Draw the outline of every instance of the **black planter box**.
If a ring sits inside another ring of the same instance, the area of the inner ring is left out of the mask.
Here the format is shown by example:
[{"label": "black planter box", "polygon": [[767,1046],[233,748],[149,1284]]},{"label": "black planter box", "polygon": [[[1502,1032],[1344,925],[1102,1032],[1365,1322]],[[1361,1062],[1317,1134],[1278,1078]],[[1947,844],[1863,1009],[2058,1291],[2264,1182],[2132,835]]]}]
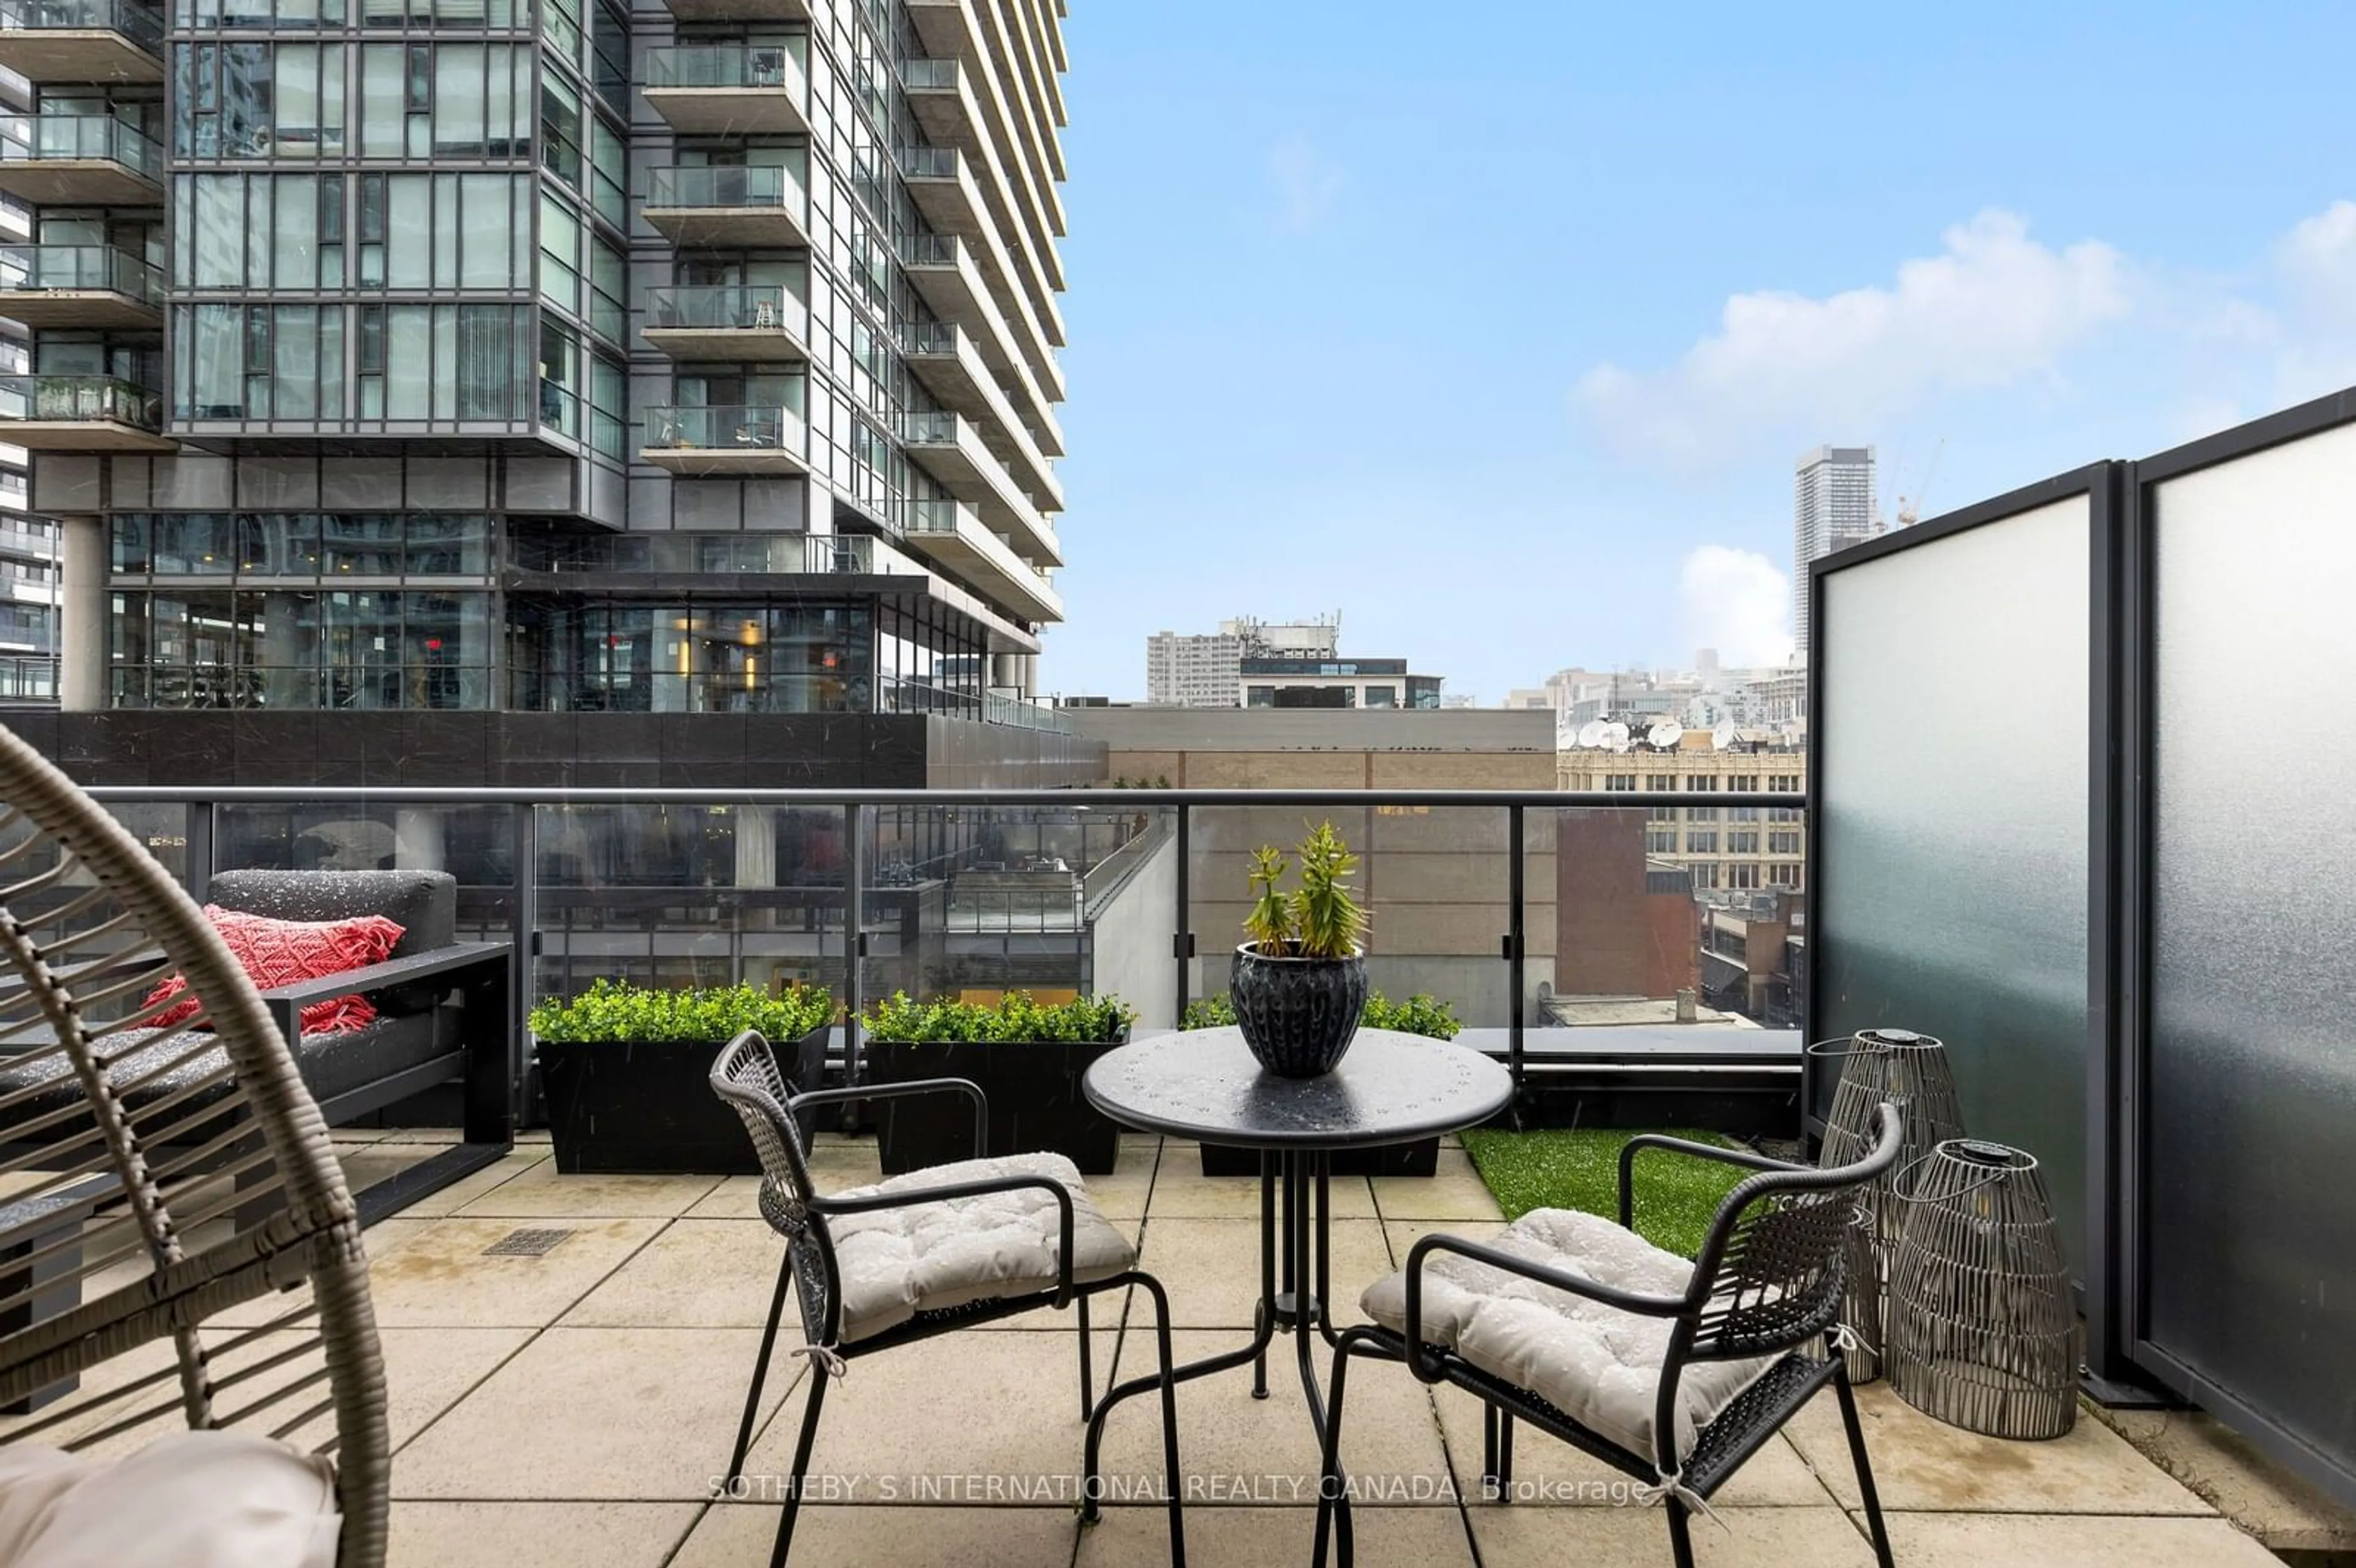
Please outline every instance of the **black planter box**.
[{"label": "black planter box", "polygon": [[[1350,1177],[1430,1177],[1436,1174],[1440,1139],[1435,1136],[1401,1145],[1336,1152],[1330,1157],[1333,1175]],[[1200,1145],[1202,1174],[1206,1177],[1257,1176],[1260,1169],[1258,1150],[1206,1144]]]},{"label": "black planter box", "polygon": [[1127,1041],[1127,1030],[1117,1040],[1090,1042],[904,1042],[867,1040],[862,1051],[864,1080],[880,1084],[942,1077],[965,1078],[980,1086],[989,1101],[990,1147],[980,1152],[972,1148],[972,1103],[961,1094],[947,1093],[870,1103],[869,1112],[877,1128],[883,1173],[894,1175],[976,1156],[1048,1151],[1069,1157],[1085,1174],[1108,1174],[1118,1161],[1119,1125],[1087,1104],[1081,1087],[1082,1075],[1096,1060]]},{"label": "black planter box", "polygon": [[[561,1173],[757,1175],[762,1168],[739,1115],[712,1092],[708,1079],[723,1044],[689,1041],[574,1043],[541,1041],[537,1048],[557,1167]],[[823,1025],[797,1041],[771,1042],[795,1092],[821,1087],[830,1029]],[[811,1109],[798,1117],[806,1144],[812,1134],[816,1112]]]}]

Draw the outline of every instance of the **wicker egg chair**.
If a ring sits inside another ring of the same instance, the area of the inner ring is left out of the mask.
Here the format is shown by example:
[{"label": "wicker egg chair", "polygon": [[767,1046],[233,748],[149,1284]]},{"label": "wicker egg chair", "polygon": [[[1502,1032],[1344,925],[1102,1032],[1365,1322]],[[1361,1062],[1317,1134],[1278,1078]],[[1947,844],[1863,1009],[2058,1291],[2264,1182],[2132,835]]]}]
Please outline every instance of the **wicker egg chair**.
[{"label": "wicker egg chair", "polygon": [[[319,1113],[263,1003],[194,901],[117,821],[16,736],[0,729],[0,1439],[109,1457],[176,1429],[228,1429],[277,1438],[334,1460],[343,1568],[375,1568],[384,1561],[390,1462],[384,1383],[359,1218]],[[203,1017],[157,1031],[148,994],[174,973],[185,975]]]}]

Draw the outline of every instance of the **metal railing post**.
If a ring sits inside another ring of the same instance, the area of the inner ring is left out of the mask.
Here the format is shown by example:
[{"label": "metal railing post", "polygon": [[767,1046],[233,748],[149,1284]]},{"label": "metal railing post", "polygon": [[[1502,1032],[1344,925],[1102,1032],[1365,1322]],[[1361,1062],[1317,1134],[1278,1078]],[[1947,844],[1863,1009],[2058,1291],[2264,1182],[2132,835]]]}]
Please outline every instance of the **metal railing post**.
[{"label": "metal railing post", "polygon": [[540,902],[539,898],[538,805],[517,805],[513,822],[515,870],[510,923],[511,965],[509,1095],[517,1125],[528,1120],[531,1110],[529,1019],[536,992]]},{"label": "metal railing post", "polygon": [[1175,851],[1175,905],[1173,944],[1176,979],[1174,1028],[1182,1019],[1187,1004],[1194,944],[1190,923],[1190,901],[1191,805],[1183,803],[1174,807],[1176,817]]},{"label": "metal railing post", "polygon": [[1509,1034],[1508,1064],[1515,1104],[1517,1108],[1525,1083],[1526,933],[1525,805],[1517,804],[1508,806],[1509,889],[1509,930],[1505,942],[1509,971]]},{"label": "metal railing post", "polygon": [[845,980],[844,1066],[846,1084],[862,1082],[860,1020],[865,1003],[863,964],[867,945],[864,926],[863,890],[867,873],[865,834],[868,807],[855,804],[845,806],[846,880],[844,907]]},{"label": "metal railing post", "polygon": [[207,801],[189,805],[184,818],[186,839],[184,854],[186,884],[191,899],[200,906],[208,901],[209,879],[217,868],[220,802]]}]

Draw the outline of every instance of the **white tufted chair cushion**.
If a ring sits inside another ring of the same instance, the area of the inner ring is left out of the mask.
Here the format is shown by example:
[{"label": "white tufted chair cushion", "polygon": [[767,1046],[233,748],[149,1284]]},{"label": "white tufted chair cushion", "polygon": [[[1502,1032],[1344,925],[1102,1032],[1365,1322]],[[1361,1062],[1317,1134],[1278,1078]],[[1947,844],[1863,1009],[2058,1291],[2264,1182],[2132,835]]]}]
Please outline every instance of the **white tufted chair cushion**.
[{"label": "white tufted chair cushion", "polygon": [[[841,1338],[845,1343],[866,1339],[927,1311],[1049,1290],[1055,1285],[1060,1219],[1055,1200],[1044,1190],[1031,1189],[931,1202],[829,1219],[841,1288]],[[1059,1154],[1037,1153],[963,1161],[918,1170],[829,1196],[842,1199],[894,1193],[1005,1176],[1040,1176],[1060,1183],[1071,1194],[1074,1207],[1074,1280],[1089,1284],[1133,1267],[1137,1250],[1092,1204],[1075,1163]]]}]

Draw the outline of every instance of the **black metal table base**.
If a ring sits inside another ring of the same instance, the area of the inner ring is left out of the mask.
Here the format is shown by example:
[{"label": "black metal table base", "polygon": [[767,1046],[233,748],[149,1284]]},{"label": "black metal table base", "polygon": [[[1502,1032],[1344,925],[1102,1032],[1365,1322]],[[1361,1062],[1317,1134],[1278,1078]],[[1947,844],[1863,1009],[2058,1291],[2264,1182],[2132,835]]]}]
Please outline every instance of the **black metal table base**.
[{"label": "black metal table base", "polygon": [[[1326,1435],[1324,1401],[1312,1354],[1319,1342],[1332,1348],[1339,1337],[1326,1314],[1330,1297],[1330,1158],[1323,1151],[1261,1151],[1260,1288],[1251,1341],[1236,1349],[1173,1368],[1173,1381],[1180,1383],[1248,1364],[1253,1368],[1253,1398],[1268,1399],[1268,1354],[1280,1334],[1289,1334],[1294,1343],[1299,1372],[1319,1451],[1324,1451]],[[1108,1390],[1091,1413],[1086,1444],[1083,1519],[1093,1521],[1098,1516],[1100,1440],[1108,1415],[1121,1401],[1161,1388],[1159,1374],[1124,1381]]]}]

